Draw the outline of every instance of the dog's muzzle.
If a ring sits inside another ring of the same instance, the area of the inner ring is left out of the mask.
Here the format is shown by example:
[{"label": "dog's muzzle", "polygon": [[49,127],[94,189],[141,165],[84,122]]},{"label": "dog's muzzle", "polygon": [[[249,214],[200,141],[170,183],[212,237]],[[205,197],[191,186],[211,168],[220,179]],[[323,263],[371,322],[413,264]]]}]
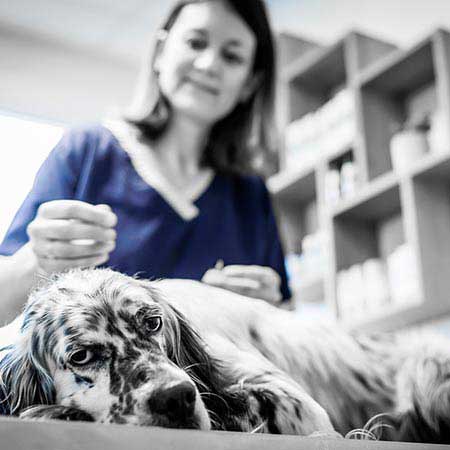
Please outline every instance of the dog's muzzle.
[{"label": "dog's muzzle", "polygon": [[184,381],[166,388],[161,388],[153,392],[147,403],[148,409],[150,414],[159,416],[164,426],[175,427],[183,427],[198,428],[199,424],[197,422],[195,415],[196,396],[197,396],[196,390],[193,384],[187,381]]}]

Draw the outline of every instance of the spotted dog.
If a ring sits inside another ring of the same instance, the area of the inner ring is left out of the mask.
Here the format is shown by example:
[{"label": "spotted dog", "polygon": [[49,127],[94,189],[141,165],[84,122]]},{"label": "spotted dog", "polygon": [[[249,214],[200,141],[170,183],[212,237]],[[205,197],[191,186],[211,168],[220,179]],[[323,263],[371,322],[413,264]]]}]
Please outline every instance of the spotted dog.
[{"label": "spotted dog", "polygon": [[262,301],[251,299],[197,282],[184,280],[143,281],[106,269],[76,270],[60,275],[31,294],[21,320],[20,334],[4,349],[0,367],[1,413],[32,419],[51,418],[168,427],[244,431],[307,435],[337,431],[344,434],[353,429],[362,427],[374,416],[384,413],[374,422],[381,438],[429,442],[450,442],[450,348],[447,340],[422,336],[356,337],[332,327],[300,322],[292,313],[275,308]]}]

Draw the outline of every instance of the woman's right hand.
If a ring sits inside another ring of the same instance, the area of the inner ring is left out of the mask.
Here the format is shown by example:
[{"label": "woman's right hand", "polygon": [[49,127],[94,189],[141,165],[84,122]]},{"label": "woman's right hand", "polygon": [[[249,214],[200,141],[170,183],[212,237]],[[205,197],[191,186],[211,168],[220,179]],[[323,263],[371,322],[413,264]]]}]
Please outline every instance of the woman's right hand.
[{"label": "woman's right hand", "polygon": [[117,223],[117,217],[108,205],[92,205],[85,202],[73,200],[56,200],[44,203],[39,207],[36,218],[26,227],[30,242],[30,246],[37,259],[39,268],[49,274],[66,270],[72,268],[97,266],[109,260],[109,253],[115,248],[116,234],[114,228]]}]

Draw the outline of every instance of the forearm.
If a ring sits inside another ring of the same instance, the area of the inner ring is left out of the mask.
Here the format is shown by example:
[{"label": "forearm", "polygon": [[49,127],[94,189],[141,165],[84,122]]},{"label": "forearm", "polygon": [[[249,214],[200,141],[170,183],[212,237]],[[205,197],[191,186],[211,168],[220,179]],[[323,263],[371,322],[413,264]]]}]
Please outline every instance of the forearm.
[{"label": "forearm", "polygon": [[28,244],[27,244],[11,256],[6,256],[0,257],[0,326],[3,326],[15,318],[22,310],[29,293],[37,282],[38,278],[38,265],[34,254]]}]

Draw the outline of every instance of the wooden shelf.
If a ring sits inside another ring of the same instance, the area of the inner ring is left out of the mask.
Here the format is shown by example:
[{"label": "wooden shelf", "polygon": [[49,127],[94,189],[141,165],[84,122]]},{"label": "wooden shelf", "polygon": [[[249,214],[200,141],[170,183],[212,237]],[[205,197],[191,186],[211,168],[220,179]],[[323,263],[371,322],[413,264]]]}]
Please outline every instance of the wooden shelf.
[{"label": "wooden shelf", "polygon": [[280,201],[283,201],[291,203],[304,203],[314,198],[316,190],[315,185],[315,169],[313,165],[294,171],[284,171],[274,175],[267,180],[267,186],[270,193]]},{"label": "wooden shelf", "polygon": [[352,152],[354,145],[354,144],[350,145],[346,145],[340,148],[338,148],[334,151],[328,153],[324,155],[324,159],[329,163],[331,163],[347,154]]},{"label": "wooden shelf", "polygon": [[434,68],[433,59],[432,38],[425,39],[406,52],[398,51],[391,55],[389,55],[377,64],[368,68],[367,71],[362,73],[358,80],[361,87],[367,89],[371,89],[388,95],[401,97],[410,91],[414,91],[421,86],[431,82],[434,77]]},{"label": "wooden shelf", "polygon": [[[389,150],[391,137],[402,125],[425,125],[433,113],[439,110],[450,130],[450,32],[440,29],[407,50],[397,50],[394,46],[353,31],[329,47],[313,50],[287,66],[282,72],[285,96],[285,125],[321,108],[337,89],[346,88],[354,100],[356,123],[355,138],[351,145],[319,158],[314,164],[297,171],[279,173],[268,181],[269,189],[277,201],[282,204],[297,248],[305,233],[303,216],[315,200],[319,230],[330,236],[328,243],[329,267],[322,284],[331,311],[338,312],[336,285],[338,272],[372,258],[386,259],[399,245],[406,244],[411,247],[411,254],[417,264],[417,295],[424,300],[421,305],[402,308],[393,306],[377,315],[358,322],[352,328],[372,331],[399,328],[450,313],[450,188],[450,153],[428,153],[400,174],[394,173]],[[353,197],[346,198],[333,206],[325,204],[325,180],[327,171],[332,167],[339,170],[343,158],[348,152],[352,152],[352,158],[357,167],[361,185]]]},{"label": "wooden shelf", "polygon": [[400,209],[400,198],[398,178],[394,173],[387,173],[366,186],[362,187],[360,192],[357,196],[341,201],[339,205],[332,210],[332,217],[351,218],[362,220],[373,220],[388,216],[392,214]]},{"label": "wooden shelf", "polygon": [[311,91],[329,91],[337,86],[345,84],[346,80],[346,73],[344,59],[344,41],[342,40],[329,47],[316,50],[306,58],[297,61],[286,67],[282,74],[284,80],[293,84],[301,85],[302,87]]},{"label": "wooden shelf", "polygon": [[409,176],[436,181],[450,182],[450,152],[447,154],[435,154],[431,153],[423,157],[412,169]]}]

